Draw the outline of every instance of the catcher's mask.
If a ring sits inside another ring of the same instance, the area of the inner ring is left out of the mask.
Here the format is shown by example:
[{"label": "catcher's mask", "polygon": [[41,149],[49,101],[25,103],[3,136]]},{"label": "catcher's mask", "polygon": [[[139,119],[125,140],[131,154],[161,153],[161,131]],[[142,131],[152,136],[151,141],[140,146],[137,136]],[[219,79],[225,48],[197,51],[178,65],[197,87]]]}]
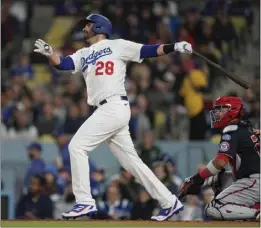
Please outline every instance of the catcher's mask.
[{"label": "catcher's mask", "polygon": [[243,102],[242,102],[241,98],[237,97],[223,96],[225,97],[220,97],[215,100],[212,110],[210,111],[211,127],[212,128],[223,128],[230,124],[232,122],[237,120],[239,121],[244,114]]}]

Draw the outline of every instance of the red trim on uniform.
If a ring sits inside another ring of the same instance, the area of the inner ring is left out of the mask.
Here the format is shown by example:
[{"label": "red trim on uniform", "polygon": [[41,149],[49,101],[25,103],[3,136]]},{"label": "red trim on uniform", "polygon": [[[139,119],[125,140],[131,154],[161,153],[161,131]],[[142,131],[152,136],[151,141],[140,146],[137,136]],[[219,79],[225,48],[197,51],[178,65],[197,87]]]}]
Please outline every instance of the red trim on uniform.
[{"label": "red trim on uniform", "polygon": [[255,205],[250,208],[252,208],[258,210],[260,209],[260,203],[256,203]]},{"label": "red trim on uniform", "polygon": [[220,208],[225,206],[228,205],[234,205],[242,207],[249,208],[253,209],[253,208],[246,205],[245,205],[234,203],[229,202],[224,204],[222,202],[222,206]]},{"label": "red trim on uniform", "polygon": [[250,186],[248,186],[244,188],[242,188],[233,192],[231,192],[221,198],[217,198],[217,200],[221,200],[225,198],[230,195],[243,191],[253,187],[256,183],[256,180],[254,180],[253,184]]},{"label": "red trim on uniform", "polygon": [[228,155],[217,153],[215,157],[217,159],[224,161],[226,163],[228,163],[230,158]]},{"label": "red trim on uniform", "polygon": [[199,174],[203,179],[207,179],[209,177],[214,175],[207,169],[209,168],[202,168],[199,173]]}]

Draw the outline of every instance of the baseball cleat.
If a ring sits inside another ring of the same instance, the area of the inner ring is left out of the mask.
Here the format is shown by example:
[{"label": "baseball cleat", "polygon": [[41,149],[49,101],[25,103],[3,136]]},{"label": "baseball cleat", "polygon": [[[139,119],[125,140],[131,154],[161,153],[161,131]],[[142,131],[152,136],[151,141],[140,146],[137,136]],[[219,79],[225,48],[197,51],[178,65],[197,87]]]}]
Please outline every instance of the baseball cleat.
[{"label": "baseball cleat", "polygon": [[76,204],[71,210],[62,214],[62,217],[65,219],[74,219],[85,216],[89,216],[93,215],[97,213],[97,210],[95,205],[81,204]]},{"label": "baseball cleat", "polygon": [[177,199],[176,200],[173,206],[169,208],[164,209],[162,208],[157,216],[153,216],[150,218],[154,221],[163,221],[167,220],[173,216],[175,214],[177,214],[184,209],[184,207],[181,202]]}]

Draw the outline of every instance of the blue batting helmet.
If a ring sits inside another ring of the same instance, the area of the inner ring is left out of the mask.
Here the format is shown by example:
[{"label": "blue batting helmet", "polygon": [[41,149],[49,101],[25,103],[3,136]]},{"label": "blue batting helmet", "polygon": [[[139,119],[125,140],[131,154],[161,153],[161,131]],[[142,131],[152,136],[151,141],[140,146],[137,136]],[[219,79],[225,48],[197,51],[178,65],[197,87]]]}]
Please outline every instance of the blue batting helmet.
[{"label": "blue batting helmet", "polygon": [[93,31],[97,34],[105,34],[108,39],[112,34],[112,25],[109,19],[104,16],[100,14],[92,14],[87,17],[87,18],[80,21],[80,26],[83,27],[87,24],[85,23],[93,23]]}]

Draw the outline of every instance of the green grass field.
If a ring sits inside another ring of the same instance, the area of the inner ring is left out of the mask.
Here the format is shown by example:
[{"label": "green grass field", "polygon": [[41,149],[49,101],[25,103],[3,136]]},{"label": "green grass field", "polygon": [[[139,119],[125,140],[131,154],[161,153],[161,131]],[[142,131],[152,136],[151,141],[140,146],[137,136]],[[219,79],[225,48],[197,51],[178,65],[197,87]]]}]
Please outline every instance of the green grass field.
[{"label": "green grass field", "polygon": [[163,222],[141,221],[89,221],[45,221],[41,220],[37,221],[12,220],[11,220],[7,220],[5,221],[1,221],[1,227],[120,227],[124,228],[125,227],[159,227],[157,228],[165,227],[205,227],[203,228],[213,227],[260,227],[260,224],[257,222],[222,222],[224,221],[218,222],[200,222],[202,221],[196,222],[185,222],[177,221],[179,222],[173,221]]}]

